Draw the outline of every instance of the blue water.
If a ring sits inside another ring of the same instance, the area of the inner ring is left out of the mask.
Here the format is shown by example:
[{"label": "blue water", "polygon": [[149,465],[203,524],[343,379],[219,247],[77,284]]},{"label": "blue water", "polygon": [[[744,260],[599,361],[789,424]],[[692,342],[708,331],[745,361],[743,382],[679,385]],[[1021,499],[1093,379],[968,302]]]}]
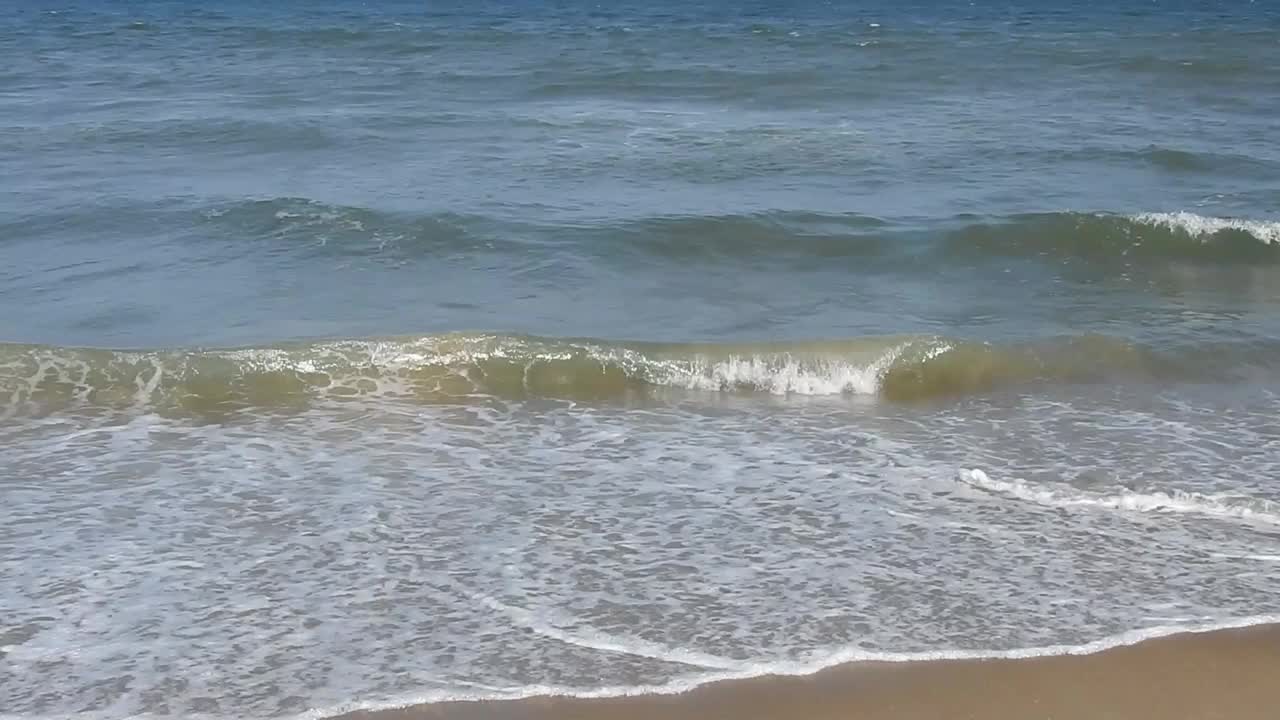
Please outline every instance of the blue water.
[{"label": "blue water", "polygon": [[[687,263],[646,263],[628,256],[624,233],[634,223],[675,216],[769,221],[771,213],[868,216],[897,229],[939,232],[967,221],[1037,212],[1185,212],[1275,222],[1280,158],[1273,141],[1280,92],[1276,9],[1265,3],[1118,3],[987,8],[934,2],[906,6],[759,3],[743,8],[708,2],[609,9],[582,3],[227,5],[97,2],[74,5],[24,3],[4,19],[0,191],[4,198],[0,324],[6,339],[73,345],[139,346],[263,344],[287,339],[476,330],[696,341],[757,338],[763,333],[822,337],[918,331],[990,309],[957,288],[1007,268],[955,273],[956,298],[912,287],[883,320],[842,287],[908,286],[922,279],[861,272],[845,263],[815,283],[811,264],[794,273],[763,258],[685,277]],[[217,222],[218,215],[255,201],[268,204],[252,220]],[[440,216],[466,230],[461,242],[431,222]],[[922,262],[923,285],[948,266]],[[1024,335],[1046,322],[1042,312],[1018,330]],[[340,242],[342,260],[315,248]],[[791,243],[785,231],[774,242],[781,256]],[[1032,287],[1000,302],[1006,306],[1035,292]],[[574,312],[589,297],[593,313]]]},{"label": "blue water", "polygon": [[1274,610],[1280,552],[1280,157],[1280,3],[1237,0],[977,3],[665,2],[98,2],[11,2],[0,15],[0,570],[0,713],[36,717],[278,717],[434,699],[685,687],[716,675],[817,667],[851,654],[983,652],[1086,643],[1133,630],[1256,619]]}]

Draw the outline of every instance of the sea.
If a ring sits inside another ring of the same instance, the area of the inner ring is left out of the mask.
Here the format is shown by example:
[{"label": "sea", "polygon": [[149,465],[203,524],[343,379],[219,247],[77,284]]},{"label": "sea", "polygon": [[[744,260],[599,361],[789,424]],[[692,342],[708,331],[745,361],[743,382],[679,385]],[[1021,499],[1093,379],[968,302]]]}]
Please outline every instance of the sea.
[{"label": "sea", "polygon": [[678,0],[280,0],[7,0],[0,9],[0,715],[9,720],[161,718],[321,718],[346,711],[468,699],[678,692],[715,679],[810,673],[837,663],[1075,653],[1177,631],[1275,622],[1280,590],[1280,3],[1260,0]]}]

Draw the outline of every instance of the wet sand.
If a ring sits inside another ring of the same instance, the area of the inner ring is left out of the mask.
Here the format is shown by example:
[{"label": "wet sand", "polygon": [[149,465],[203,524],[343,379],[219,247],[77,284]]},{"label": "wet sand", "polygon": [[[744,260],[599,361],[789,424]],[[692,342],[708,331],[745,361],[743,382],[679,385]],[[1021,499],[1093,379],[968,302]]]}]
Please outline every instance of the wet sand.
[{"label": "wet sand", "polygon": [[342,716],[343,720],[505,720],[776,719],[941,720],[945,719],[1004,720],[1275,720],[1280,719],[1280,624],[1252,628],[1174,635],[1088,655],[992,660],[944,660],[909,663],[852,663],[802,677],[772,676],[708,684],[678,695],[598,699],[544,697],[507,701],[450,702],[377,712],[357,712]]}]

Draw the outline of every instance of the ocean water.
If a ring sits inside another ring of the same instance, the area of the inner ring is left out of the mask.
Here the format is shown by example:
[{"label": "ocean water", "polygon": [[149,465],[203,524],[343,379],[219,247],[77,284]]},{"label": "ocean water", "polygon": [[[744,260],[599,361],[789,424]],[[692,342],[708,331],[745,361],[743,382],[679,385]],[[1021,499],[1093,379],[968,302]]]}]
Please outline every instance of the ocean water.
[{"label": "ocean water", "polygon": [[1076,652],[1183,629],[1275,620],[1280,574],[1280,4],[1242,0],[1074,2],[652,2],[50,2],[31,0],[0,12],[0,717],[291,718],[454,698],[675,691],[714,678],[812,670],[850,660]]}]

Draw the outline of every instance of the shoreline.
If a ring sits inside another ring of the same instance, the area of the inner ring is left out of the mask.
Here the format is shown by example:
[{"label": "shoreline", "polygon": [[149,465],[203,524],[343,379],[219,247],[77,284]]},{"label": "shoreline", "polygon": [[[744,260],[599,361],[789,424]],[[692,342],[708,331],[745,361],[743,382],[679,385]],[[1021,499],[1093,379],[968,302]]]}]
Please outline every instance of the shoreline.
[{"label": "shoreline", "polygon": [[904,662],[856,661],[802,676],[768,675],[744,679],[713,681],[678,694],[585,698],[566,696],[539,696],[521,699],[449,701],[394,709],[356,711],[330,716],[338,720],[614,720],[722,718],[737,720],[834,720],[841,717],[874,720],[936,720],[951,718],[1002,720],[1273,720],[1280,711],[1280,623],[1235,628],[1182,632],[1083,654],[1048,655],[1013,659],[945,659]]}]

